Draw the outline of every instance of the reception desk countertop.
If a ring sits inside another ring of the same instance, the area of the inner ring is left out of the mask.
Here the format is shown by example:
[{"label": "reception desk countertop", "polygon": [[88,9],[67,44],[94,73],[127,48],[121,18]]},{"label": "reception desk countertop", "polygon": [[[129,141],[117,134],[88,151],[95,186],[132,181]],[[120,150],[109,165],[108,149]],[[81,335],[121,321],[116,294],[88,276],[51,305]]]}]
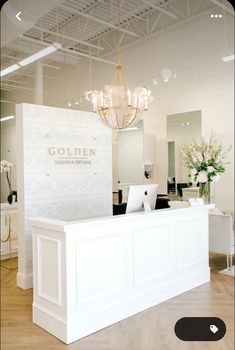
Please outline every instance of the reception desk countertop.
[{"label": "reception desk countertop", "polygon": [[33,322],[37,324],[67,344],[77,340],[132,315],[209,281],[210,273],[208,262],[208,211],[213,205],[175,209],[170,209],[93,219],[68,222],[45,218],[35,218],[31,221],[33,229],[33,267],[34,283]]}]

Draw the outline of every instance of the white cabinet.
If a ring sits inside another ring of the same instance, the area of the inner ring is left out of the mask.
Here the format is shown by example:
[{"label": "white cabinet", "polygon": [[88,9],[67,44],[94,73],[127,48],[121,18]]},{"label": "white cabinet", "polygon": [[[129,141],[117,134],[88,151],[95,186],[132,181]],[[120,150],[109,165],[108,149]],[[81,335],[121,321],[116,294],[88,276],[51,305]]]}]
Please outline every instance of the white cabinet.
[{"label": "white cabinet", "polygon": [[1,203],[1,256],[0,258],[1,260],[9,258],[10,251],[9,230],[9,225],[11,222],[11,255],[13,256],[17,256],[18,252],[17,237],[17,204],[15,203],[11,205],[7,203]]}]

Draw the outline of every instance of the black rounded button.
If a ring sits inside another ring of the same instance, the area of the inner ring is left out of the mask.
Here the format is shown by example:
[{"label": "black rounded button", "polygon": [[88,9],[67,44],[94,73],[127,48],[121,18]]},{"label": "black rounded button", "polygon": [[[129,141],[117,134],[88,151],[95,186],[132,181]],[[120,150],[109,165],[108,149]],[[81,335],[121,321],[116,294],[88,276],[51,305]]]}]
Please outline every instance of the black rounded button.
[{"label": "black rounded button", "polygon": [[219,318],[215,317],[185,317],[178,320],[175,325],[175,333],[178,338],[184,341],[217,341],[224,337],[226,330],[226,326],[223,320]]}]

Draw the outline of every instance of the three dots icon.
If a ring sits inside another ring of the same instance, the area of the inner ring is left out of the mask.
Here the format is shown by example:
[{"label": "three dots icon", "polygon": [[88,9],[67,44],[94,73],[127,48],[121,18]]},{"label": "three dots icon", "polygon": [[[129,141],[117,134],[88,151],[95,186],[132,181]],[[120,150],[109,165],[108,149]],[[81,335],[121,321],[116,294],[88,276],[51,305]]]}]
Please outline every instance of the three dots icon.
[{"label": "three dots icon", "polygon": [[213,18],[219,19],[218,18],[220,19],[224,16],[221,14],[211,14],[210,17]]}]

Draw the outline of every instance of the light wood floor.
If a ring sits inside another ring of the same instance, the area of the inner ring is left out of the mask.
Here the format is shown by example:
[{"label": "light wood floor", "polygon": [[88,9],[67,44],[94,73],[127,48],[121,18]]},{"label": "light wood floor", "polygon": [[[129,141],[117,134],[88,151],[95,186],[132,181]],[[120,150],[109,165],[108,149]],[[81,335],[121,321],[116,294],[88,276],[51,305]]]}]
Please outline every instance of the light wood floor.
[{"label": "light wood floor", "polygon": [[[31,320],[32,290],[23,291],[15,286],[16,280],[16,270],[10,271],[1,268],[1,306],[2,332],[1,336],[2,350],[14,350],[18,349],[25,350],[87,350],[186,350],[202,349],[215,350],[234,350],[234,339],[233,335],[234,329],[234,278],[229,276],[219,274],[217,271],[225,268],[225,258],[220,256],[214,256],[210,259],[212,271],[210,282],[129,318],[115,324],[70,345],[66,345],[39,327],[33,324]],[[222,340],[215,342],[182,342],[175,335],[174,330],[174,326],[177,320],[185,316],[213,316],[222,318],[226,324],[227,328],[227,332],[225,336]]]}]

